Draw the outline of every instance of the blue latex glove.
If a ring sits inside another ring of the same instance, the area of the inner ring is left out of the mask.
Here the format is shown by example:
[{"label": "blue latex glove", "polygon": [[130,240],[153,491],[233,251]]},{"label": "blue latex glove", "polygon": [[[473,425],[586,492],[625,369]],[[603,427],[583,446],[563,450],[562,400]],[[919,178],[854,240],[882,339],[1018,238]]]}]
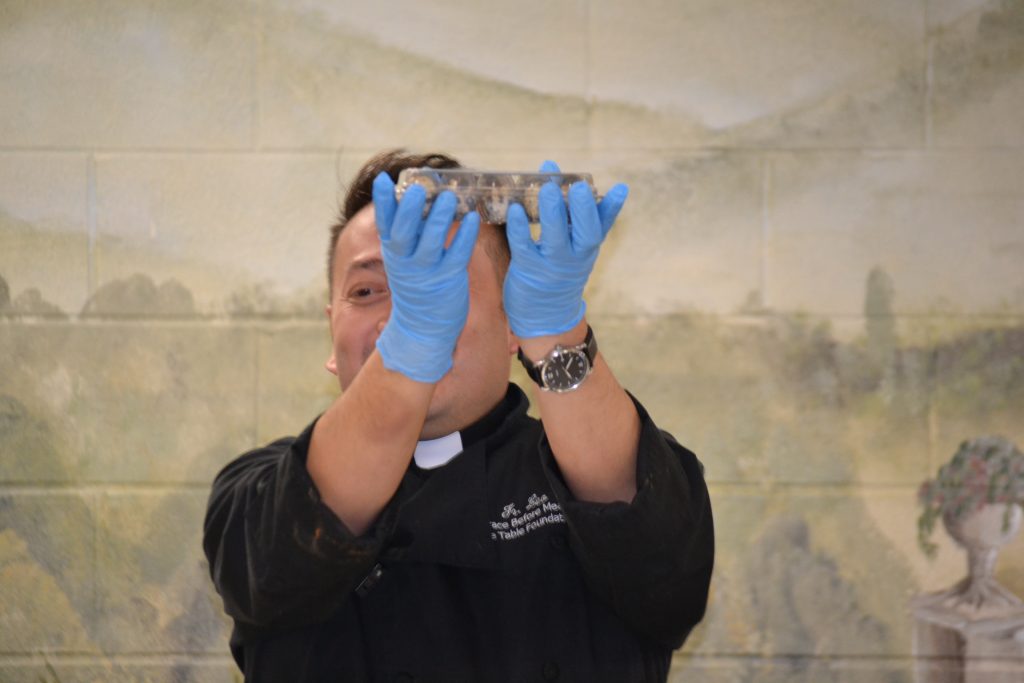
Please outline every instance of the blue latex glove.
[{"label": "blue latex glove", "polygon": [[[511,253],[511,260],[503,290],[504,306],[513,332],[521,338],[560,334],[573,328],[583,317],[585,310],[583,291],[597,257],[600,246],[611,228],[628,195],[628,187],[620,183],[611,188],[600,203],[596,202],[588,185],[582,182],[572,184],[568,193],[568,214],[560,187],[550,181],[541,188],[538,199],[541,233],[539,243],[532,240],[527,214],[518,203],[509,207],[507,215],[507,232]],[[547,160],[540,168],[541,172],[559,172],[559,167]]]},{"label": "blue latex glove", "polygon": [[467,214],[450,246],[445,248],[446,238],[454,216],[457,200],[451,192],[443,192],[435,200],[426,219],[422,216],[426,197],[422,187],[414,185],[407,190],[400,203],[395,200],[395,185],[386,173],[381,173],[374,181],[372,190],[377,228],[382,242],[382,256],[391,297],[390,316],[376,343],[385,367],[399,372],[416,381],[434,383],[451,369],[454,348],[467,318],[469,304],[468,265],[479,230],[479,216],[474,212]]}]

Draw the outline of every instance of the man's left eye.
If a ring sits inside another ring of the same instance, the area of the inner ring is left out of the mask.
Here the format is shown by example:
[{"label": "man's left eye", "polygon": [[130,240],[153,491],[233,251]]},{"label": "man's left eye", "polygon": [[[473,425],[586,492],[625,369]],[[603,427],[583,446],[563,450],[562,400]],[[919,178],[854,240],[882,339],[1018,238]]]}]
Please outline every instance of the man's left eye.
[{"label": "man's left eye", "polygon": [[386,297],[388,293],[387,288],[380,288],[364,286],[354,288],[347,294],[346,298],[349,302],[357,304],[364,304],[373,303]]}]

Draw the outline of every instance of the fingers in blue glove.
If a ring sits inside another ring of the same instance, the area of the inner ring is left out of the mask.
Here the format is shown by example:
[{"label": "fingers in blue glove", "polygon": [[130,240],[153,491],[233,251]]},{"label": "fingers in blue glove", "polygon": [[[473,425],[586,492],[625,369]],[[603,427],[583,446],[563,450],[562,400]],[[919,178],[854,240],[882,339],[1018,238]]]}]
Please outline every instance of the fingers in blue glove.
[{"label": "fingers in blue glove", "polygon": [[567,209],[561,189],[553,182],[547,182],[541,188],[538,195],[538,208],[541,226],[540,245],[541,253],[546,255],[566,249],[569,245],[570,240]]},{"label": "fingers in blue glove", "polygon": [[391,229],[397,207],[397,201],[395,197],[395,185],[386,172],[381,172],[375,178],[372,187],[372,197],[375,213],[375,220],[379,234],[382,240],[390,239]]},{"label": "fingers in blue glove", "polygon": [[545,160],[540,167],[539,172],[544,173],[560,173],[560,169],[558,165],[553,161],[549,160]]},{"label": "fingers in blue glove", "polygon": [[443,251],[449,228],[454,218],[457,202],[455,195],[448,190],[439,195],[433,204],[425,222],[414,252],[416,260],[425,266],[436,263],[440,258]]},{"label": "fingers in blue glove", "polygon": [[506,233],[513,258],[527,258],[529,252],[537,251],[537,246],[532,238],[529,220],[524,208],[519,203],[514,203],[509,206],[506,216]]},{"label": "fingers in blue glove", "polygon": [[629,190],[627,185],[619,183],[612,187],[605,195],[597,207],[602,230],[602,238],[607,235],[615,221],[625,202],[628,196]]},{"label": "fingers in blue glove", "polygon": [[[381,235],[389,251],[398,256],[405,257],[414,253],[420,237],[423,210],[426,199],[425,191],[421,186],[413,185],[406,191],[398,205],[390,230],[389,239]],[[378,224],[378,232],[382,228]]]},{"label": "fingers in blue glove", "polygon": [[479,215],[475,210],[463,216],[457,232],[452,242],[446,251],[445,258],[452,259],[452,267],[464,271],[468,266],[479,233],[480,219]]},{"label": "fingers in blue glove", "polygon": [[596,203],[590,185],[585,182],[576,182],[570,188],[568,194],[568,208],[571,218],[571,230],[573,250],[578,253],[599,248],[604,236]]}]

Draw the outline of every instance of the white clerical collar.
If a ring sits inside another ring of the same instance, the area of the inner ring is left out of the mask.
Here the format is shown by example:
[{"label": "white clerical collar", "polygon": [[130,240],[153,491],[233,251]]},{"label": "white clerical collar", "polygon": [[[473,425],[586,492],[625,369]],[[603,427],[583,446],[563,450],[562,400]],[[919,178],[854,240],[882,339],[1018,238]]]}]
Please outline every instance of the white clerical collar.
[{"label": "white clerical collar", "polygon": [[416,465],[423,469],[433,469],[448,463],[464,449],[460,433],[456,431],[446,436],[435,439],[419,441],[414,452],[414,458]]}]

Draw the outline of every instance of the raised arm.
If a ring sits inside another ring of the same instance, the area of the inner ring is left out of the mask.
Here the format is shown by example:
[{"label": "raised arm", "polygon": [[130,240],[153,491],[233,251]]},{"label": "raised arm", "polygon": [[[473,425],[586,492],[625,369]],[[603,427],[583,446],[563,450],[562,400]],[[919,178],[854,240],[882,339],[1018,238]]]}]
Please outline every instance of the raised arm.
[{"label": "raised arm", "polygon": [[[338,281],[331,299],[332,333],[336,340],[332,361],[337,372],[344,373],[352,358],[339,359],[345,352],[336,339],[353,333],[347,328],[384,325],[374,349],[339,399],[334,402],[317,423],[311,438],[308,469],[324,501],[356,535],[364,533],[394,494],[409,463],[425,420],[435,385],[451,367],[456,342],[466,322],[469,305],[468,265],[478,232],[479,219],[475,212],[466,216],[449,247],[445,246],[457,203],[451,192],[440,194],[425,222],[422,218],[425,194],[422,187],[414,185],[397,205],[392,180],[382,172],[373,184],[375,220],[379,237],[355,242],[355,252],[338,261]],[[356,338],[356,352],[366,347]],[[346,229],[360,230],[358,223]]]},{"label": "raised arm", "polygon": [[[332,614],[369,573],[389,537],[394,518],[373,526],[401,481],[401,475],[388,481],[392,469],[405,468],[410,456],[401,452],[406,440],[414,441],[434,385],[416,382],[384,367],[380,352],[374,351],[350,388],[330,409],[296,439],[285,439],[237,458],[219,473],[214,482],[204,524],[203,544],[212,578],[228,614],[247,628],[287,628],[320,621]],[[371,493],[346,505],[338,505],[335,478],[355,479],[359,477],[384,479]],[[345,447],[331,450],[333,440],[349,446],[364,446],[364,455],[382,460],[376,471],[358,458],[338,463],[332,456],[349,454]],[[413,426],[394,424],[395,433],[375,445],[371,435],[389,425],[380,415],[407,419]],[[342,400],[360,395],[362,400],[345,404]],[[361,424],[362,428],[344,432],[351,424]],[[365,381],[366,391],[356,390]]]},{"label": "raised arm", "polygon": [[[622,389],[598,350],[590,373],[576,389],[560,393],[543,389],[536,394],[547,440],[541,452],[549,481],[569,521],[571,547],[592,587],[631,628],[670,648],[677,648],[704,614],[714,555],[714,538],[711,509],[701,467],[695,456],[657,428],[643,409]],[[511,325],[528,362],[540,361],[555,348],[580,345],[589,333],[582,295],[598,251],[626,198],[626,187],[614,186],[598,205],[588,187],[579,183],[569,189],[568,209],[558,188],[548,183],[539,196],[541,234],[539,242],[532,241],[524,212],[518,207],[509,210],[508,228],[512,257],[505,285],[505,303]],[[552,377],[555,385],[572,385],[580,368],[565,362],[566,377]],[[557,172],[557,167],[547,162],[541,171]]]},{"label": "raised arm", "polygon": [[[564,393],[540,391],[535,394],[547,437],[562,474],[574,496],[580,500],[595,502],[631,501],[636,491],[636,466],[640,421],[633,402],[619,384],[599,351],[590,375],[577,390]],[[587,322],[583,320],[564,334],[521,339],[521,346],[526,358],[541,359],[558,344],[572,346],[582,343],[587,333]]]},{"label": "raised arm", "polygon": [[479,226],[475,214],[466,217],[446,249],[455,200],[450,194],[439,197],[425,222],[422,218],[424,195],[414,188],[396,207],[391,180],[385,175],[374,185],[375,205],[355,215],[346,228],[343,276],[334,280],[331,308],[334,351],[328,366],[340,376],[345,391],[312,426],[294,440],[284,440],[237,458],[216,477],[207,510],[203,542],[213,580],[224,600],[227,613],[242,623],[260,627],[308,623],[328,615],[366,577],[389,534],[389,523],[375,524],[399,487],[424,424],[437,382],[450,370],[456,341],[468,317],[468,262]]},{"label": "raised arm", "polygon": [[[525,212],[517,205],[509,208],[508,233],[512,257],[505,283],[504,299],[510,323],[527,360],[539,361],[559,344],[565,347],[582,343],[587,333],[583,291],[603,241],[623,205],[628,192],[624,184],[613,187],[598,205],[586,183],[575,183],[568,192],[568,210],[559,187],[550,182],[540,189],[538,201],[542,229],[539,242],[532,241]],[[575,496],[584,501],[606,502],[631,500],[636,491],[636,453],[640,424],[635,407],[598,352],[591,373],[578,389],[563,393],[542,390],[536,394],[546,434],[565,480]],[[558,167],[547,161],[540,171],[558,172]]]}]

